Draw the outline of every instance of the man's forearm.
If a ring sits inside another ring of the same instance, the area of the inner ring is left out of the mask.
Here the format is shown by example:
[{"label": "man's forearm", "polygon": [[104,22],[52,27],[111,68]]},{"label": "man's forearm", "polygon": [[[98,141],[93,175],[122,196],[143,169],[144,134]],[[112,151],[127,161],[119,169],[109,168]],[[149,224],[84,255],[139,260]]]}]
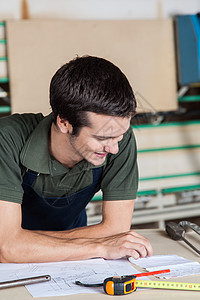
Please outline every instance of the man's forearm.
[{"label": "man's forearm", "polygon": [[[135,258],[144,257],[147,255],[152,255],[152,248],[148,240],[133,231],[129,231],[131,216],[123,213],[121,208],[116,204],[116,208],[112,205],[108,203],[103,212],[103,222],[96,225],[60,232],[38,231],[27,230],[21,228],[21,207],[17,204],[0,201],[0,262],[15,263],[40,262],[47,262],[69,260],[79,260],[100,257],[107,259],[116,259],[128,255]],[[126,211],[130,211],[124,202],[122,206]]]},{"label": "man's forearm", "polygon": [[99,238],[95,239],[89,238],[75,238],[61,239],[43,235],[39,233],[28,231],[23,229],[14,234],[3,243],[0,248],[0,262],[7,263],[19,263],[42,262],[47,262],[69,260],[79,260],[100,257],[107,259],[117,259],[127,255],[135,258],[144,257],[152,255],[152,248],[148,240],[133,231],[126,232],[116,235],[104,238]]},{"label": "man's forearm", "polygon": [[58,238],[62,239],[71,238],[84,238],[86,237],[91,239],[92,238],[97,238],[106,237],[120,232],[116,232],[115,228],[108,226],[102,222],[102,223],[97,224],[89,226],[81,227],[69,230],[63,231],[35,231],[38,233],[42,235],[44,235]]},{"label": "man's forearm", "polygon": [[1,245],[0,258],[0,262],[12,262],[16,263],[37,262],[61,261],[66,260],[74,260],[87,259],[95,256],[98,251],[98,243],[95,243],[95,239],[79,238],[60,238],[51,236],[43,235],[37,232],[22,229],[17,233],[10,238]]}]

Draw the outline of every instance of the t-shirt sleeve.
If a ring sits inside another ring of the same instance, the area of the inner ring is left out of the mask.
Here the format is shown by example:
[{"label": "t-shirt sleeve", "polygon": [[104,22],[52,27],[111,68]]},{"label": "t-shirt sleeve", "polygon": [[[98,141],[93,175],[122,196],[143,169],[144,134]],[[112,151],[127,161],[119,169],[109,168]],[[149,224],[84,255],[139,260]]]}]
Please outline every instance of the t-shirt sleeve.
[{"label": "t-shirt sleeve", "polygon": [[101,185],[101,189],[103,194],[103,200],[128,200],[135,199],[137,194],[138,184],[138,176],[137,155],[137,151],[135,138],[131,126],[125,134],[122,140],[119,144],[119,150],[117,154],[113,155],[109,154],[107,159],[107,163],[104,169],[102,181]]},{"label": "t-shirt sleeve", "polygon": [[[0,200],[8,201],[22,204],[23,193],[22,182],[22,172],[19,157],[22,148],[28,136],[42,117],[41,113],[35,116],[30,114],[20,115],[15,114],[7,118],[2,118],[0,121]],[[31,125],[27,126],[28,123],[31,123]]]},{"label": "t-shirt sleeve", "polygon": [[0,155],[0,200],[3,200],[12,202],[21,203],[22,201],[23,193],[23,189],[21,185],[22,180],[21,175],[21,171],[19,165],[19,163],[16,151],[14,151],[15,143],[14,145],[14,140],[7,134],[1,132],[0,135],[0,142],[1,146]]}]

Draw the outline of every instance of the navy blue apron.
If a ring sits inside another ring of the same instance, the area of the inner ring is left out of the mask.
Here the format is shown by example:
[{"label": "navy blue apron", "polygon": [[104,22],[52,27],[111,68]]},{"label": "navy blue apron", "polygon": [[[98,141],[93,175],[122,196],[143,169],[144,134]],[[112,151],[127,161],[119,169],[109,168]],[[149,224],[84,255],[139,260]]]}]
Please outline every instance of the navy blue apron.
[{"label": "navy blue apron", "polygon": [[24,190],[24,193],[22,205],[22,225],[23,229],[38,230],[57,231],[62,230],[72,229],[78,227],[82,227],[87,225],[87,220],[85,208],[88,203],[92,198],[96,192],[100,189],[101,177],[103,168],[101,167],[93,169],[93,183],[87,187],[69,196],[61,197],[42,197],[34,190],[32,186],[38,175],[38,173],[28,170],[23,178],[23,182],[22,186]]}]

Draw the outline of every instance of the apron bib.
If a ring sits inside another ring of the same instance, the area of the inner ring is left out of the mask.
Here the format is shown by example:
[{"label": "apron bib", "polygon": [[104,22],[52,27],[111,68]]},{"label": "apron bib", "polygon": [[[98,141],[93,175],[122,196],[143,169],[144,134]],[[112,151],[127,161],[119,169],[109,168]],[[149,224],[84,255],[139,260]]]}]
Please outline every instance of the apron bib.
[{"label": "apron bib", "polygon": [[103,167],[93,168],[93,183],[85,188],[69,196],[63,197],[42,197],[34,190],[32,186],[38,175],[38,173],[28,170],[24,176],[22,186],[24,190],[24,194],[22,204],[22,226],[24,229],[35,230],[39,230],[56,231],[72,229],[78,227],[82,227],[87,225],[87,218],[85,208],[88,203],[92,198],[97,191],[99,191],[101,182],[101,178]]}]

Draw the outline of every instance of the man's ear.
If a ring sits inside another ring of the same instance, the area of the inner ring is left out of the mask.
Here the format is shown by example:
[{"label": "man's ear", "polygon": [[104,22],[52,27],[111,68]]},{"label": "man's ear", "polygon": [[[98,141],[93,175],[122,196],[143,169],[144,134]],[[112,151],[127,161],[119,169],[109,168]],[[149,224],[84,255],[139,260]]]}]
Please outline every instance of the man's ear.
[{"label": "man's ear", "polygon": [[66,134],[67,133],[72,133],[73,129],[72,125],[66,120],[61,118],[60,117],[58,114],[57,119],[57,125],[59,128],[61,132]]}]

